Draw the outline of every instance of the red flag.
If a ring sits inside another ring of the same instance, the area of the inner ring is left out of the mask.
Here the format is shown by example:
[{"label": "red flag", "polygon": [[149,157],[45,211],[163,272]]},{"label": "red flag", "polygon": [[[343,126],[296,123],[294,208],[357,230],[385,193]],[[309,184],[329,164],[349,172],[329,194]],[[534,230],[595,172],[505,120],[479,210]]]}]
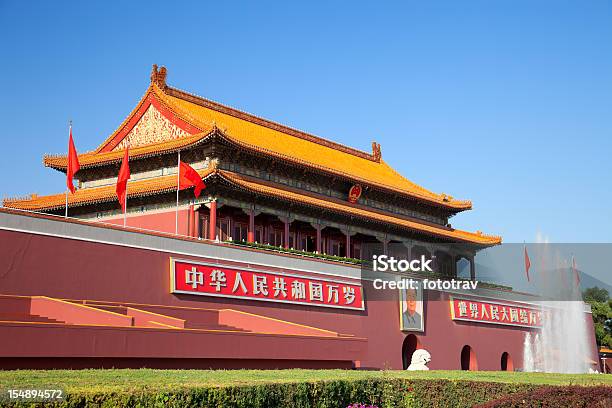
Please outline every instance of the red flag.
[{"label": "red flag", "polygon": [[67,171],[66,174],[67,178],[66,183],[67,183],[67,187],[74,195],[75,189],[73,184],[73,180],[74,176],[79,170],[80,166],[76,149],[74,143],[72,133],[72,126],[70,126],[69,138],[68,157]]},{"label": "red flag", "polygon": [[200,193],[206,186],[202,179],[195,169],[190,166],[184,162],[180,161],[179,176],[179,190],[181,190],[193,186],[195,187],[194,192],[195,196],[199,197]]},{"label": "red flag", "polygon": [[526,276],[529,283],[530,281],[530,279],[529,270],[531,266],[530,258],[529,257],[526,246],[524,246],[524,252],[525,264],[525,268]]},{"label": "red flag", "polygon": [[577,269],[575,258],[576,257],[572,256],[572,270],[574,275],[575,281],[577,286],[580,286],[580,277],[579,273]]},{"label": "red flag", "polygon": [[126,147],[124,156],[121,167],[119,173],[116,186],[116,193],[120,203],[122,209],[125,214],[126,211],[126,202],[127,186],[127,182],[130,178],[129,159],[129,147]]}]

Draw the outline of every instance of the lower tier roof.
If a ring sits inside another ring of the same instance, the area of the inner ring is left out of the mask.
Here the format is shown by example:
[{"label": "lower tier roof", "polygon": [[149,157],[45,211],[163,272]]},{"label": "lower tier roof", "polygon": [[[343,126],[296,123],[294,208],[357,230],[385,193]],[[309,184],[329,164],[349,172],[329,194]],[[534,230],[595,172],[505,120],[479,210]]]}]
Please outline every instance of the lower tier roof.
[{"label": "lower tier roof", "polygon": [[[496,245],[501,243],[501,237],[465,231],[437,225],[423,223],[417,220],[382,211],[378,211],[356,204],[351,204],[338,199],[317,194],[294,190],[286,186],[261,180],[212,167],[197,171],[204,180],[213,176],[217,176],[236,188],[257,194],[316,208],[328,210],[332,212],[390,225],[454,241],[472,243],[482,245]],[[16,199],[5,199],[3,203],[5,207],[22,210],[47,212],[64,208],[67,196],[63,193],[44,196],[38,196],[34,195],[28,198]],[[176,190],[176,174],[154,178],[134,181],[128,183],[128,198],[142,197],[166,193]],[[79,189],[73,194],[68,195],[68,207],[75,207],[113,201],[117,200],[115,189],[115,184],[105,186]]]}]

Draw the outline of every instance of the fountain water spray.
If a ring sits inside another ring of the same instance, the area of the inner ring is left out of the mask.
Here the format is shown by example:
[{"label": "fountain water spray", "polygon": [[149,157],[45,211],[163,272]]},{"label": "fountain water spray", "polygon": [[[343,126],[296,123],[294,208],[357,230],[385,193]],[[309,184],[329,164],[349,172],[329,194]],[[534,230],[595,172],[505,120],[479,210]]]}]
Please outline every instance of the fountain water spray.
[{"label": "fountain water spray", "polygon": [[533,344],[532,339],[531,332],[526,332],[523,347],[524,351],[523,358],[523,370],[527,372],[532,372],[536,371],[533,353]]},{"label": "fountain water spray", "polygon": [[543,325],[540,331],[532,333],[526,333],[524,341],[523,366],[525,371],[538,371],[560,373],[585,373],[589,371],[590,364],[589,359],[592,353],[587,330],[585,308],[579,288],[573,281],[572,274],[568,272],[567,264],[560,262],[558,254],[553,258],[550,253],[550,246],[546,243],[536,245],[536,258],[539,264],[539,278],[536,284],[537,289],[542,299]]}]

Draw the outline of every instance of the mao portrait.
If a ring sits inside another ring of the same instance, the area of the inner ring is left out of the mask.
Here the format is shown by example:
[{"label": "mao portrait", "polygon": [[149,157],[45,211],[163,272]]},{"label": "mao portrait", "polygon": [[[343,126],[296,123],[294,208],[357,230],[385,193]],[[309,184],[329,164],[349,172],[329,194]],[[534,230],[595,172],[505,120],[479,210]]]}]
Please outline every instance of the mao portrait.
[{"label": "mao portrait", "polygon": [[400,289],[400,329],[404,331],[424,331],[423,296],[423,288],[419,285],[418,289]]}]

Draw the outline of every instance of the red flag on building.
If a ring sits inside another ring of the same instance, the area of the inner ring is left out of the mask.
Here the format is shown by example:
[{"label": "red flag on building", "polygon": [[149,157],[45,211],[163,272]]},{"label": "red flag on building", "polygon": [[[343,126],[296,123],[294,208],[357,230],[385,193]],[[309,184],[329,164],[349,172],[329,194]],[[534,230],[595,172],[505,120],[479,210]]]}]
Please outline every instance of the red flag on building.
[{"label": "red flag on building", "polygon": [[524,246],[524,252],[525,268],[526,276],[529,283],[530,281],[530,279],[529,270],[531,266],[530,258],[529,257],[526,246]]},{"label": "red flag on building", "polygon": [[74,194],[75,190],[73,183],[73,179],[75,174],[79,171],[80,167],[78,156],[74,143],[72,133],[72,126],[70,126],[69,137],[68,158],[66,178],[67,187],[70,191],[70,192]]},{"label": "red flag on building", "polygon": [[194,192],[195,196],[199,197],[200,193],[206,186],[198,172],[186,163],[180,161],[179,174],[179,190],[194,186],[195,187]]},{"label": "red flag on building", "polygon": [[572,256],[572,269],[575,280],[577,286],[580,286],[580,277],[579,273],[577,269],[575,258],[576,257]]},{"label": "red flag on building", "polygon": [[126,211],[127,185],[128,180],[130,179],[129,158],[129,147],[126,147],[124,156],[121,167],[119,173],[116,186],[116,193],[122,209],[125,214]]}]

